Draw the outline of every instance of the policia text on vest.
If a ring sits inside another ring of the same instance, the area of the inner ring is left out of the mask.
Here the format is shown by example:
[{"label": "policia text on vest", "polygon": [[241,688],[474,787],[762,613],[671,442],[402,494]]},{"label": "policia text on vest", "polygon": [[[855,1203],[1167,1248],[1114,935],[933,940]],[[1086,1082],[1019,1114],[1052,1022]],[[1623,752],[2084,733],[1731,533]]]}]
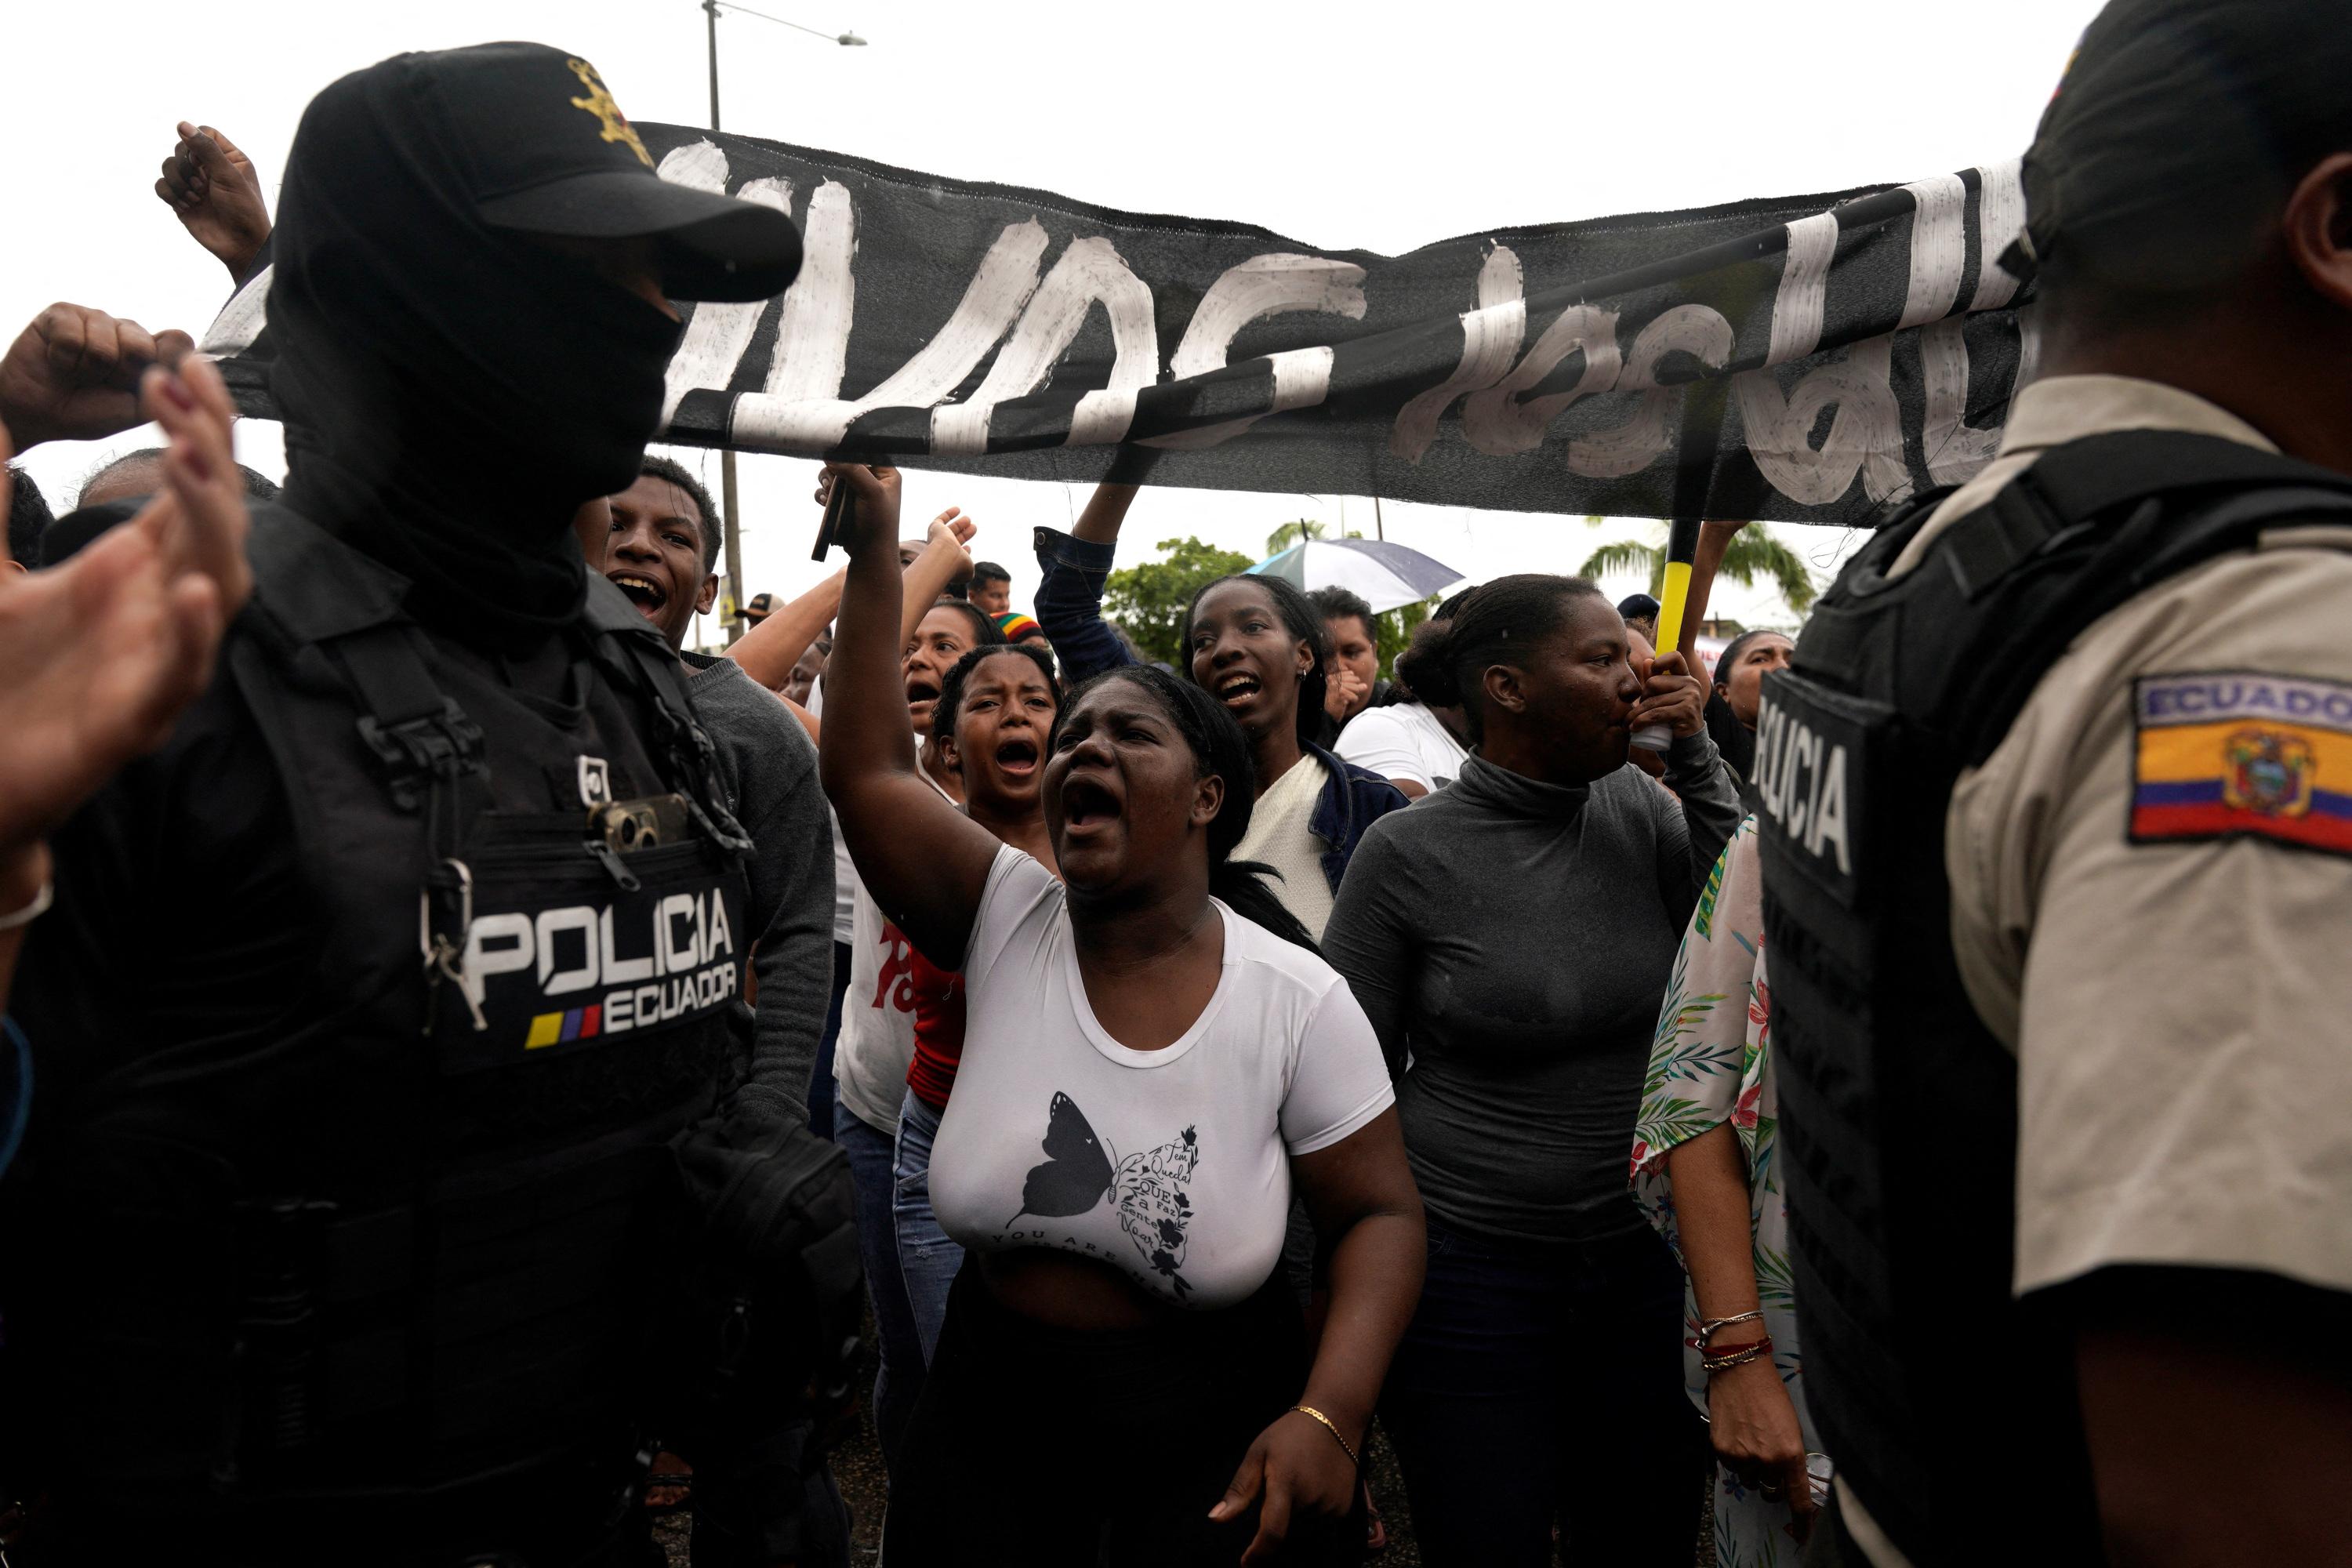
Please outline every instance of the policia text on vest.
[{"label": "policia text on vest", "polygon": [[468,999],[484,1019],[483,1062],[692,1017],[727,1003],[740,991],[740,956],[734,933],[736,917],[718,879],[699,877],[674,891],[623,893],[601,903],[581,902],[538,910],[477,912],[467,936],[460,978]]}]

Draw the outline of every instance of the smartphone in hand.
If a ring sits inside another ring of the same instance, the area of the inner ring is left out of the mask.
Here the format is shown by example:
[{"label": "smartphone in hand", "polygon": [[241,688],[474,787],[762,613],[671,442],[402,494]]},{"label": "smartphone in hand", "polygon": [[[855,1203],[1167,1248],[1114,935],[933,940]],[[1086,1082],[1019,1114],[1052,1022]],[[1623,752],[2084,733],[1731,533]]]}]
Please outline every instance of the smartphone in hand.
[{"label": "smartphone in hand", "polygon": [[813,552],[812,561],[823,562],[831,547],[845,541],[854,521],[855,488],[837,477],[830,490]]}]

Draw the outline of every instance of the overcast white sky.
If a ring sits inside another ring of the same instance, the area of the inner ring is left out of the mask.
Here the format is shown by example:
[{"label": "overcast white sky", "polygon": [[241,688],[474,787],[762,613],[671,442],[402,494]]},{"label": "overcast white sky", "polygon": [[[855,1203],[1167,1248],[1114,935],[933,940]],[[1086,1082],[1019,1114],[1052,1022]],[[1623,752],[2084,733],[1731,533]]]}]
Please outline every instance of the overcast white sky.
[{"label": "overcast white sky", "polygon": [[[762,0],[758,9],[870,41],[852,49],[735,13],[720,21],[722,112],[727,128],[950,175],[1036,186],[1115,207],[1254,222],[1315,246],[1393,251],[1481,229],[1922,178],[2020,152],[2096,0],[1981,0],[1958,7],[1902,0],[1534,0],[1482,4],[1260,0],[1166,5],[884,0]],[[226,295],[227,275],[187,238],[151,187],[182,117],[217,125],[253,157],[272,196],[303,104],[335,76],[395,52],[521,37],[552,43],[595,60],[633,120],[708,123],[705,23],[697,0],[419,0],[324,5],[259,0],[210,12],[146,0],[37,5],[12,5],[0,38],[0,105],[15,155],[0,258],[0,330],[8,333],[60,298],[199,335]],[[1639,526],[1384,502],[1386,532],[1481,579],[1510,571],[1574,569],[1597,543]],[[1133,547],[1188,532],[1256,556],[1274,525],[1301,515],[1370,531],[1371,503],[1359,497],[1148,490],[1128,522]],[[975,551],[1013,569],[1017,605],[1034,584],[1029,526],[1066,521],[1083,500],[1058,485],[917,473],[908,482],[910,518],[959,503],[981,521]],[[814,465],[794,458],[740,458],[748,591],[797,592],[821,574],[807,559]],[[100,443],[37,447],[24,463],[59,508],[108,453],[153,443],[152,427]],[[1775,595],[1723,587],[1717,610],[1754,623],[1788,622]],[[273,477],[283,471],[276,426],[247,423],[239,455]],[[1781,530],[1824,569],[1851,543],[1831,530]],[[715,454],[677,453],[718,489]]]}]

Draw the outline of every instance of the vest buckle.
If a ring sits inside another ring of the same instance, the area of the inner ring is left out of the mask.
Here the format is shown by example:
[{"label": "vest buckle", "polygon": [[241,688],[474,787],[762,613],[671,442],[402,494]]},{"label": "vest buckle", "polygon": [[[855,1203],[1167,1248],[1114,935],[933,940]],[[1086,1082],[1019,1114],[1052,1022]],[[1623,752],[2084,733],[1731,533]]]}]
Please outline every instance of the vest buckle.
[{"label": "vest buckle", "polygon": [[402,811],[416,811],[423,798],[421,786],[429,779],[454,779],[458,773],[480,769],[485,742],[480,729],[450,700],[445,698],[440,713],[385,725],[368,714],[357,720],[358,733],[376,760],[395,804]]}]

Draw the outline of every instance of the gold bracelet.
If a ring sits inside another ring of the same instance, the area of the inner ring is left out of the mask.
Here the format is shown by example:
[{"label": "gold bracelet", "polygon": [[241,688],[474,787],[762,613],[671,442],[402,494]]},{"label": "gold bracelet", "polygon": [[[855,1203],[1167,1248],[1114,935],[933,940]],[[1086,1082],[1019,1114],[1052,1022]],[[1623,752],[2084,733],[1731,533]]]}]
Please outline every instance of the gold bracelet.
[{"label": "gold bracelet", "polygon": [[1353,1465],[1360,1468],[1361,1462],[1357,1454],[1330,1417],[1312,1407],[1298,1405],[1291,1407],[1293,1412],[1304,1415],[1324,1426],[1331,1434]]}]

